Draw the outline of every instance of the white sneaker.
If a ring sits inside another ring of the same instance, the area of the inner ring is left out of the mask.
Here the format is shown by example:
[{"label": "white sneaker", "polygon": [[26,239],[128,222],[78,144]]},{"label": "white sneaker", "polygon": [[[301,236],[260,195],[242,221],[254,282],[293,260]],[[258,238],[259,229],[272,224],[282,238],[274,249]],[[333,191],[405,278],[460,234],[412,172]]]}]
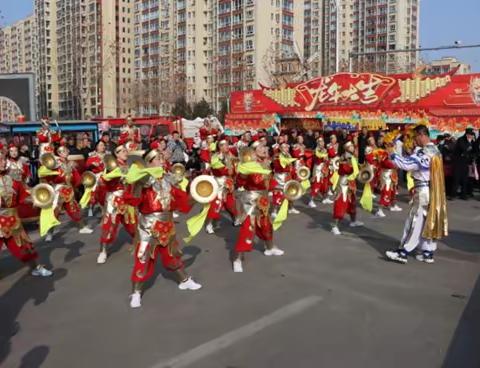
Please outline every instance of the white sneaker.
[{"label": "white sneaker", "polygon": [[48,232],[45,238],[45,242],[52,242],[53,236],[53,234],[49,232],[49,234]]},{"label": "white sneaker", "polygon": [[293,207],[289,209],[288,213],[291,214],[300,214],[300,210],[299,212],[296,208]]},{"label": "white sneaker", "polygon": [[331,232],[335,235],[341,235],[341,233],[338,227],[337,226],[333,226],[331,230]]},{"label": "white sneaker", "polygon": [[88,217],[93,217],[93,212],[92,208],[89,208],[88,213]]},{"label": "white sneaker", "polygon": [[317,206],[314,201],[315,200],[311,199],[308,204],[308,207],[311,208],[316,208]]},{"label": "white sneaker", "polygon": [[31,275],[36,277],[40,276],[41,277],[49,277],[53,275],[53,272],[47,269],[42,265],[38,265],[36,268],[31,271]]},{"label": "white sneaker", "polygon": [[107,259],[108,255],[107,257],[107,252],[105,251],[101,251],[103,252],[100,252],[97,258],[97,264],[102,264],[106,263]]},{"label": "white sneaker", "polygon": [[275,246],[271,249],[271,251],[273,256],[282,256],[286,253],[284,251],[279,248]]},{"label": "white sneaker", "polygon": [[416,255],[416,260],[430,264],[432,264],[435,262],[433,256],[433,254],[429,253],[430,254],[420,253]]},{"label": "white sneaker", "polygon": [[352,227],[359,227],[364,226],[364,223],[359,221],[353,221],[355,222],[350,222],[349,226]]},{"label": "white sneaker", "polygon": [[202,286],[202,285],[198,283],[196,283],[190,276],[187,280],[179,284],[178,287],[181,290],[197,290],[203,287]]},{"label": "white sneaker", "polygon": [[208,234],[213,234],[215,233],[214,228],[212,223],[209,223],[207,224],[205,229]]},{"label": "white sneaker", "polygon": [[273,256],[273,252],[272,249],[265,249],[264,251],[264,255],[267,256]]},{"label": "white sneaker", "polygon": [[240,218],[236,218],[233,224],[234,227],[238,227],[242,225],[242,220]]},{"label": "white sneaker", "polygon": [[85,226],[80,229],[79,228],[79,233],[82,234],[91,234],[95,231],[94,230],[87,226]]},{"label": "white sneaker", "polygon": [[130,307],[133,308],[137,308],[141,307],[141,293],[137,291],[130,295]]},{"label": "white sneaker", "polygon": [[389,209],[391,210],[389,211],[395,212],[399,212],[403,211],[403,209],[397,205],[395,205]]},{"label": "white sneaker", "polygon": [[173,212],[172,216],[174,217],[172,218],[178,218],[180,216],[177,212]]},{"label": "white sneaker", "polygon": [[385,252],[386,257],[391,260],[396,262],[404,264],[408,263],[408,261],[407,256],[400,251],[398,250],[390,250]]},{"label": "white sneaker", "polygon": [[386,216],[382,209],[378,209],[378,210],[374,215],[374,217],[378,218],[382,218],[386,217]]},{"label": "white sneaker", "polygon": [[240,259],[236,259],[233,263],[233,271],[236,273],[241,273],[243,272],[243,268],[242,261]]},{"label": "white sneaker", "polygon": [[325,198],[324,200],[323,198],[322,204],[333,204],[333,201],[331,199],[327,198]]}]

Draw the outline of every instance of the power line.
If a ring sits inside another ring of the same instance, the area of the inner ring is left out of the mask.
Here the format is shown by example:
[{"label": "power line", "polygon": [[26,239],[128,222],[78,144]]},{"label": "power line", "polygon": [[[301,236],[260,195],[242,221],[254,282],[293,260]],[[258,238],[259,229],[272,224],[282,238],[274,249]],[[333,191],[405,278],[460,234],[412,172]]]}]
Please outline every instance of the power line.
[{"label": "power line", "polygon": [[462,45],[464,46],[459,45],[445,46],[436,47],[422,48],[408,49],[386,50],[382,50],[367,52],[358,53],[350,52],[349,54],[350,58],[356,56],[374,55],[378,54],[399,53],[405,52],[406,53],[426,51],[434,51],[452,49],[478,48],[480,48],[480,44],[473,44],[471,45]]}]

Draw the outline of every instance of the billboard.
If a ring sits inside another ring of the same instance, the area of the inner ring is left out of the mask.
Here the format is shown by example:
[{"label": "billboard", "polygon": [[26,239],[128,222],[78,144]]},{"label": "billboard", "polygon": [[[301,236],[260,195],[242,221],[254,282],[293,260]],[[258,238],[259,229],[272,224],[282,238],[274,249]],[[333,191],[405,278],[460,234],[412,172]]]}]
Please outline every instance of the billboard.
[{"label": "billboard", "polygon": [[37,117],[35,99],[35,79],[33,73],[24,73],[20,74],[0,74],[0,98],[2,97],[8,99],[16,104],[27,121],[36,120]]}]

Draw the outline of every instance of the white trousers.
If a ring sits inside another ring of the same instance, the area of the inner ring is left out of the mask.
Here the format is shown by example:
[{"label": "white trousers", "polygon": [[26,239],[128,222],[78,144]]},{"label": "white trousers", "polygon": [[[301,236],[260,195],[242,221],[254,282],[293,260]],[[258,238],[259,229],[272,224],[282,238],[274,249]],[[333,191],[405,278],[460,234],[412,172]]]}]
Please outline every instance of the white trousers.
[{"label": "white trousers", "polygon": [[423,238],[422,235],[423,229],[428,211],[429,201],[429,188],[427,187],[415,188],[415,194],[410,205],[409,213],[405,223],[403,235],[401,242],[401,246],[406,252],[411,252],[419,246],[422,251],[428,251],[433,252],[437,249],[437,245],[436,241]]}]

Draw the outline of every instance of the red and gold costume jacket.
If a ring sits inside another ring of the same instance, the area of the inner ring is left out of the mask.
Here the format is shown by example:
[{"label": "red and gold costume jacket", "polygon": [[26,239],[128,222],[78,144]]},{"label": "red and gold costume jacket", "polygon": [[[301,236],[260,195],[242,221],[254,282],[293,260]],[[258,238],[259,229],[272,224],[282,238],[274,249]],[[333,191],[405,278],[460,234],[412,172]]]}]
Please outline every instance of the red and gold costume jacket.
[{"label": "red and gold costume jacket", "polygon": [[346,152],[341,158],[338,171],[339,177],[336,189],[336,194],[333,209],[333,218],[340,220],[344,218],[346,212],[347,213],[354,217],[356,211],[356,180],[359,171],[357,157]]},{"label": "red and gold costume jacket", "polygon": [[124,145],[130,151],[134,151],[140,149],[141,137],[140,131],[137,127],[127,124],[123,125],[120,130],[119,143],[120,145]]},{"label": "red and gold costume jacket", "polygon": [[61,132],[56,132],[50,129],[51,128],[46,128],[42,127],[36,134],[39,142],[40,154],[41,155],[44,153],[54,153],[54,143],[59,143],[61,140]]},{"label": "red and gold costume jacket", "polygon": [[104,205],[106,192],[105,187],[105,183],[102,178],[102,175],[105,169],[105,165],[103,159],[105,155],[95,152],[91,152],[85,163],[85,169],[90,171],[94,173],[97,179],[96,183],[92,190],[92,196],[90,202],[91,205],[98,203],[103,206]]},{"label": "red and gold costume jacket", "polygon": [[[111,173],[103,174],[102,179],[104,183],[105,200],[103,224],[115,225],[120,219],[126,224],[135,224],[137,220],[133,206],[137,204],[133,195],[133,185],[126,183],[126,176],[128,172],[128,166],[126,162],[118,160],[118,167],[114,170],[119,170],[118,175],[112,178],[108,178]],[[124,217],[121,219],[118,217]]]},{"label": "red and gold costume jacket", "polygon": [[207,139],[207,138],[209,135],[214,136],[218,135],[219,131],[216,129],[203,126],[199,129],[200,138],[203,140]]},{"label": "red and gold costume jacket", "polygon": [[150,176],[147,181],[143,186],[140,197],[134,201],[138,208],[139,217],[138,222],[139,240],[140,244],[137,248],[137,258],[144,262],[149,256],[154,257],[155,246],[168,247],[170,255],[177,251],[176,232],[172,212],[178,211],[185,213],[189,212],[191,208],[188,198],[188,193],[170,184],[170,183],[164,175],[162,178],[156,179]]},{"label": "red and gold costume jacket", "polygon": [[8,174],[2,174],[0,177],[0,238],[5,240],[13,237],[17,246],[20,247],[24,246],[31,247],[31,242],[25,231],[19,218],[17,209],[19,205],[23,205],[30,196],[23,183],[12,179]]},{"label": "red and gold costume jacket", "polygon": [[383,160],[380,164],[379,186],[380,194],[379,204],[385,207],[388,207],[394,204],[396,197],[397,188],[398,184],[398,176],[397,172],[396,167],[393,162],[388,158]]},{"label": "red and gold costume jacket", "polygon": [[75,167],[74,163],[64,160],[57,158],[58,163],[59,163],[58,167],[54,170],[55,174],[46,176],[41,179],[41,183],[42,182],[52,185],[59,196],[58,204],[65,203],[69,203],[75,201],[75,197],[74,188],[78,187],[81,183],[81,176],[78,171]]},{"label": "red and gold costume jacket", "polygon": [[325,195],[328,191],[330,183],[330,176],[328,154],[327,150],[324,148],[322,149],[316,149],[313,158],[313,168],[311,178],[311,192],[314,197],[320,193]]},{"label": "red and gold costume jacket", "polygon": [[8,174],[15,180],[27,184],[30,180],[31,175],[29,162],[27,158],[23,157],[19,157],[15,159],[11,158],[7,158],[7,166],[6,166]]}]

